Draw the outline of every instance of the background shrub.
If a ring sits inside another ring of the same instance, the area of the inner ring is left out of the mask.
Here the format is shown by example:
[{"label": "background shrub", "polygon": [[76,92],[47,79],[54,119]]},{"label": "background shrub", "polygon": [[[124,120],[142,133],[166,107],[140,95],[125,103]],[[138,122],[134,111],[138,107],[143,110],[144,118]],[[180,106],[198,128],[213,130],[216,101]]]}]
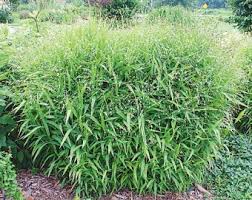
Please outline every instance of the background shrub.
[{"label": "background shrub", "polygon": [[11,155],[0,151],[0,189],[4,191],[5,195],[9,198],[12,198],[16,200],[22,200],[24,199],[20,190],[17,184],[16,177],[16,173],[14,169],[14,167],[11,162]]},{"label": "background shrub", "polygon": [[252,32],[252,1],[246,0],[230,0],[233,11],[235,16],[233,18],[232,16],[232,21],[234,21],[239,29],[241,29],[245,31],[246,32]]},{"label": "background shrub", "polygon": [[13,19],[12,14],[9,8],[2,7],[1,9],[0,7],[0,23],[9,23],[13,22]]},{"label": "background shrub", "polygon": [[112,18],[120,20],[124,19],[128,19],[132,17],[134,17],[133,16],[137,10],[139,3],[139,1],[137,0],[96,0],[92,0],[91,3],[101,9],[101,14],[103,17]]},{"label": "background shrub", "polygon": [[191,29],[172,26],[166,23],[157,23],[151,26],[146,24],[123,30],[108,30],[107,25],[91,23],[83,28],[76,28],[69,32],[50,39],[42,40],[35,48],[27,49],[28,54],[22,55],[20,65],[17,69],[21,76],[16,85],[20,95],[20,105],[22,112],[23,123],[21,128],[23,138],[28,140],[35,161],[42,166],[47,166],[47,172],[65,176],[65,181],[71,181],[77,188],[77,192],[86,195],[98,195],[123,188],[127,188],[142,192],[148,192],[157,193],[169,190],[185,190],[192,184],[202,179],[205,167],[214,154],[220,141],[220,125],[229,106],[225,95],[232,92],[233,81],[238,79],[230,67],[223,63],[217,49],[211,44],[212,39]]}]

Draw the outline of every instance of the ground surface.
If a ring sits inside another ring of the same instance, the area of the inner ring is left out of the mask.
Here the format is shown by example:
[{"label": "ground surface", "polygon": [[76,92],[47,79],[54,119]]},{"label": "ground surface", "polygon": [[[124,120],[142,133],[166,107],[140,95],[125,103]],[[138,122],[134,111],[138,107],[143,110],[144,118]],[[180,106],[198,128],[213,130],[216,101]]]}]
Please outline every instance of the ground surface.
[{"label": "ground surface", "polygon": [[[71,193],[71,187],[62,188],[59,183],[57,179],[53,177],[47,177],[42,174],[37,174],[33,175],[30,171],[19,171],[17,178],[18,183],[21,188],[26,200],[70,200],[74,199]],[[194,188],[188,192],[184,193],[171,193],[169,192],[163,195],[152,196],[152,195],[141,196],[134,193],[130,191],[123,191],[106,196],[99,199],[102,200],[158,200],[201,200],[205,199],[204,197],[204,193],[198,189]]]},{"label": "ground surface", "polygon": [[72,199],[71,192],[70,188],[62,188],[59,183],[59,181],[55,178],[51,177],[47,177],[42,174],[38,174],[34,175],[29,171],[20,171],[17,176],[17,180],[19,185],[21,188],[24,195],[27,200],[68,200]]}]

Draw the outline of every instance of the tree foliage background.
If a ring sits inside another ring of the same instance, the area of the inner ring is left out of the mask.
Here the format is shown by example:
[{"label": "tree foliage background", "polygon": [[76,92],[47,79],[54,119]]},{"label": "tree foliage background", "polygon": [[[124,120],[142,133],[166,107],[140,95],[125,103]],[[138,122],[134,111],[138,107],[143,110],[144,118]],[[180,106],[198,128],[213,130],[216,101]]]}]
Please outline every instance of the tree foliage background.
[{"label": "tree foliage background", "polygon": [[230,3],[234,13],[233,21],[235,22],[238,28],[243,30],[246,32],[252,32],[252,0],[230,0]]}]

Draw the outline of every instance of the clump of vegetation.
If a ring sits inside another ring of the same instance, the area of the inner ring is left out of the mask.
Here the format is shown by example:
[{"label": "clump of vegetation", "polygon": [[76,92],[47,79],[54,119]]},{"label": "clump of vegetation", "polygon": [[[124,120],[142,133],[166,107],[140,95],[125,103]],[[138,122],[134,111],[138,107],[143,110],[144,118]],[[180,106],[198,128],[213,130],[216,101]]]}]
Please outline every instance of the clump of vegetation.
[{"label": "clump of vegetation", "polygon": [[132,18],[136,12],[139,5],[139,1],[137,0],[93,0],[89,2],[99,8],[100,8],[101,15],[106,18],[121,20],[126,20]]},{"label": "clump of vegetation", "polygon": [[235,16],[233,18],[232,16],[232,21],[236,24],[238,28],[246,32],[252,32],[252,1],[246,0],[248,1],[240,0],[230,0],[233,11]]},{"label": "clump of vegetation", "polygon": [[80,27],[52,39],[47,39],[27,50],[30,54],[22,55],[17,71],[21,74],[17,84],[19,90],[22,115],[22,134],[32,149],[33,158],[41,166],[47,166],[47,173],[65,174],[66,181],[70,181],[77,187],[77,193],[88,195],[98,195],[123,188],[129,188],[141,193],[146,192],[158,193],[170,190],[185,190],[195,182],[199,182],[203,176],[203,170],[216,151],[220,140],[220,126],[229,105],[226,95],[232,92],[233,81],[238,79],[232,69],[222,63],[218,50],[211,44],[212,40],[205,35],[193,30],[189,31],[181,26],[173,27],[168,24],[163,24],[136,26],[130,29],[111,30],[105,25],[91,22],[85,27]]},{"label": "clump of vegetation", "polygon": [[0,151],[0,188],[8,198],[12,198],[16,200],[22,200],[24,199],[20,190],[17,184],[16,177],[16,173],[14,169],[14,167],[11,162],[11,155]]},{"label": "clump of vegetation", "polygon": [[10,23],[14,21],[12,15],[12,14],[9,8],[7,7],[3,7],[1,8],[0,9],[0,23]]},{"label": "clump of vegetation", "polygon": [[45,22],[45,21],[49,21],[53,23],[59,24],[64,23],[73,23],[76,19],[76,15],[73,14],[75,13],[70,12],[66,12],[63,10],[46,10],[41,14],[40,19],[40,21]]},{"label": "clump of vegetation", "polygon": [[190,12],[183,8],[184,7],[177,6],[173,7],[166,6],[159,8],[155,9],[149,13],[148,18],[151,22],[159,20],[164,20],[167,22],[174,24],[179,24],[186,25],[190,26],[194,24],[196,19],[193,15],[192,12]]},{"label": "clump of vegetation", "polygon": [[225,141],[226,148],[223,148],[218,159],[215,162],[208,176],[207,175],[209,185],[214,192],[215,197],[219,199],[239,199],[244,200],[252,198],[252,178],[251,180],[252,172],[252,156],[251,158],[252,150],[252,144],[251,137],[247,135],[237,135],[233,136],[229,136]]}]

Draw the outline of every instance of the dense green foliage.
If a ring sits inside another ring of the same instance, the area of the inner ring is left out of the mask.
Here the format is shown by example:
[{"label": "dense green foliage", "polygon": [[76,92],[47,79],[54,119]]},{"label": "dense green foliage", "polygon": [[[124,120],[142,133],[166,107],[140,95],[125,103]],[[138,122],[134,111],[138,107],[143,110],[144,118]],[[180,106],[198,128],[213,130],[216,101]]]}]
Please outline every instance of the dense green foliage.
[{"label": "dense green foliage", "polygon": [[0,189],[4,191],[5,195],[9,198],[13,198],[15,200],[22,200],[24,199],[19,188],[17,184],[16,177],[16,173],[14,169],[14,167],[11,162],[11,155],[0,151]]},{"label": "dense green foliage", "polygon": [[75,29],[52,39],[48,38],[26,50],[29,54],[22,55],[20,59],[20,67],[16,69],[20,76],[20,80],[16,84],[19,92],[22,115],[22,123],[21,130],[23,134],[23,138],[28,140],[35,161],[41,165],[47,166],[47,173],[65,174],[65,181],[69,180],[77,186],[77,192],[88,195],[93,194],[97,195],[122,188],[127,188],[142,192],[150,192],[155,193],[170,190],[186,190],[192,183],[200,181],[203,176],[203,169],[217,150],[217,146],[220,142],[220,125],[229,106],[226,97],[232,87],[233,80],[237,79],[229,66],[224,65],[218,50],[211,44],[212,40],[205,35],[185,27],[173,26],[166,23],[157,23],[153,25],[145,24],[123,30],[108,30],[106,25],[91,22],[85,27]]},{"label": "dense green foliage", "polygon": [[106,18],[111,18],[120,20],[132,18],[133,16],[136,12],[138,8],[139,4],[139,0],[103,0],[99,1],[93,0],[95,1],[90,1],[99,8],[100,8],[101,15]]},{"label": "dense green foliage", "polygon": [[233,18],[232,16],[232,21],[234,21],[239,29],[241,29],[245,31],[246,32],[252,32],[252,1],[248,0],[230,0],[233,11],[235,16]]},{"label": "dense green foliage", "polygon": [[9,8],[5,8],[3,7],[1,8],[0,9],[0,23],[9,23],[13,22],[13,19],[12,14]]},{"label": "dense green foliage", "polygon": [[225,141],[226,148],[223,148],[221,152],[219,157],[214,164],[207,177],[209,186],[214,192],[214,196],[218,199],[245,200],[252,199],[252,156],[252,145],[251,136],[237,135],[235,136],[229,136]]}]

